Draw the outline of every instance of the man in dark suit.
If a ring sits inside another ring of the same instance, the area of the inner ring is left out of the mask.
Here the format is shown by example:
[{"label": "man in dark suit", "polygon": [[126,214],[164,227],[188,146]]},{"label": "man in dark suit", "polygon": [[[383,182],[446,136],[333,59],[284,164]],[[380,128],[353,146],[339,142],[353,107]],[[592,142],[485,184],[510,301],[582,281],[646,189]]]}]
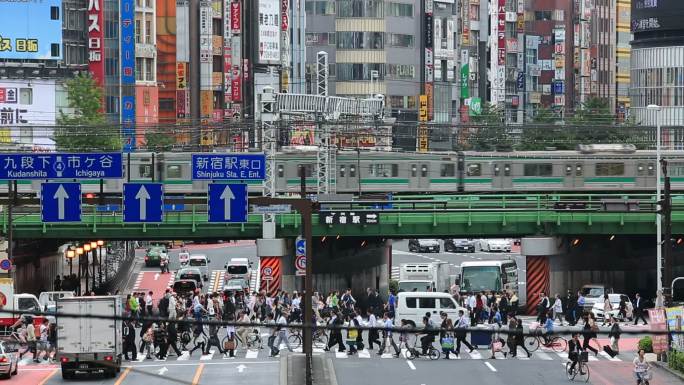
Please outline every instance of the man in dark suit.
[{"label": "man in dark suit", "polygon": [[647,322],[644,317],[644,306],[645,308],[644,300],[641,298],[639,293],[636,293],[635,297],[634,308],[634,324],[635,326],[638,322],[639,318],[643,319],[644,325],[647,325]]},{"label": "man in dark suit", "polygon": [[577,364],[580,358],[580,354],[585,351],[583,348],[581,343],[579,339],[579,333],[573,333],[572,338],[568,344],[568,358],[573,362],[568,372],[572,372]]}]

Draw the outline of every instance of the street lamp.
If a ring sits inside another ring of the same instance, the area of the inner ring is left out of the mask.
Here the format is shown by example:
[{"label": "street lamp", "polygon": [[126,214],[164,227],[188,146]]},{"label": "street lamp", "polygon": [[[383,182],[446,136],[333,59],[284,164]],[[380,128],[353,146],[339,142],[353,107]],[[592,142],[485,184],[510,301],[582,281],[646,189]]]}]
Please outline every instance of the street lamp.
[{"label": "street lamp", "polygon": [[98,266],[99,280],[100,286],[101,286],[103,282],[102,275],[102,246],[104,245],[104,241],[103,240],[99,240],[97,241],[98,253]]},{"label": "street lamp", "polygon": [[662,238],[662,217],[660,212],[661,208],[660,202],[661,200],[661,169],[660,165],[661,159],[661,126],[660,117],[661,107],[658,105],[652,104],[647,106],[647,110],[654,111],[656,119],[656,201],[657,214],[656,223],[657,253],[657,288],[662,294],[662,247],[663,243]]},{"label": "street lamp", "polygon": [[92,288],[94,291],[96,284],[96,275],[95,270],[96,272],[97,252],[97,243],[96,241],[92,241],[90,242],[92,253]]},{"label": "street lamp", "polygon": [[69,266],[69,276],[73,275],[72,274],[73,259],[76,255],[76,253],[74,249],[71,248],[67,250],[66,255],[67,260],[68,258]]}]

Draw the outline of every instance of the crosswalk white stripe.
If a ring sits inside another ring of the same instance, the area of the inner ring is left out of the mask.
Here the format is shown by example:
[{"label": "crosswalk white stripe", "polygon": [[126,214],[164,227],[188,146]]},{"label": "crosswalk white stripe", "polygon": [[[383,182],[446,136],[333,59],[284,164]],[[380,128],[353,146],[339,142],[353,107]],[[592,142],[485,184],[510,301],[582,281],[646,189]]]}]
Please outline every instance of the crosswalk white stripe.
[{"label": "crosswalk white stripe", "polygon": [[334,354],[337,356],[335,357],[340,359],[344,358],[348,358],[347,353],[345,352],[340,352],[338,351]]},{"label": "crosswalk white stripe", "polygon": [[211,360],[212,359],[215,352],[215,350],[210,350],[209,354],[205,355],[203,354],[200,358],[201,361],[207,360]]},{"label": "crosswalk white stripe", "polygon": [[478,360],[483,359],[482,355],[477,350],[473,350],[475,351],[468,353],[470,352],[465,352],[465,353],[470,355],[472,359]]},{"label": "crosswalk white stripe", "polygon": [[258,357],[259,351],[257,350],[248,350],[246,353],[245,358],[248,359],[255,359]]},{"label": "crosswalk white stripe", "polygon": [[370,358],[370,352],[365,348],[362,350],[358,351],[358,356],[359,358],[363,358],[365,359]]},{"label": "crosswalk white stripe", "polygon": [[616,356],[617,357],[612,357],[607,353],[605,351],[601,351],[600,350],[599,355],[611,361],[616,362],[622,361],[621,359]]},{"label": "crosswalk white stripe", "polygon": [[565,352],[555,352],[560,358],[564,360],[568,360],[568,354]]},{"label": "crosswalk white stripe", "polygon": [[189,359],[190,357],[189,353],[187,351],[183,351],[181,356],[177,358],[177,361],[185,361]]},{"label": "crosswalk white stripe", "polygon": [[542,360],[553,360],[553,358],[549,355],[547,353],[540,351],[536,351],[538,352],[533,353],[533,356]]}]

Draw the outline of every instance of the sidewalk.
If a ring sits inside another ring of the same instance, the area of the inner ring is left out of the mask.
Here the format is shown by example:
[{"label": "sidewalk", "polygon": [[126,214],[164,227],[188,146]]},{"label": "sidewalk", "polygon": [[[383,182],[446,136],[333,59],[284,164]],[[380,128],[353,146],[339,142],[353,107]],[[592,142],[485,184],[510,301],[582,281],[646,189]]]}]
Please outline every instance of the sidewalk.
[{"label": "sidewalk", "polygon": [[[636,383],[633,372],[633,364],[631,362],[592,362],[589,364],[590,370],[590,383],[597,385],[611,385],[634,384]],[[650,382],[651,384],[666,385],[682,384],[682,380],[664,369],[652,365],[653,378]]]}]

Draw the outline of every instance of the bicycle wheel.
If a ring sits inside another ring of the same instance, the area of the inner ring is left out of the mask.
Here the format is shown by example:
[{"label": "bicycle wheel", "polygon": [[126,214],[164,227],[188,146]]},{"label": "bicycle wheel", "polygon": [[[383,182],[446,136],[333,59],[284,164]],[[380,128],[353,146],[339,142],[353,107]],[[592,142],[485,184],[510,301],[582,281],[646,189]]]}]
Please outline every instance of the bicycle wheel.
[{"label": "bicycle wheel", "polygon": [[417,352],[415,349],[411,348],[406,350],[405,355],[406,359],[410,360],[414,360],[418,355],[417,356]]},{"label": "bicycle wheel", "polygon": [[539,347],[539,339],[533,336],[529,336],[524,339],[524,346],[526,347],[528,351],[532,352],[536,351]]},{"label": "bicycle wheel", "polygon": [[327,347],[328,345],[328,338],[326,334],[322,333],[318,334],[316,334],[313,338],[313,346],[317,348],[323,349]]},{"label": "bicycle wheel", "polygon": [[288,336],[288,340],[290,344],[290,346],[294,349],[296,349],[300,347],[302,343],[301,337],[297,334],[292,334]]},{"label": "bicycle wheel", "polygon": [[566,378],[567,376],[568,380],[573,381],[575,377],[577,372],[576,368],[572,369],[571,370],[572,362],[570,361],[568,361],[565,366]]},{"label": "bicycle wheel", "polygon": [[582,362],[577,371],[577,376],[579,380],[585,382],[585,383],[589,381],[590,373],[589,367],[586,363]]},{"label": "bicycle wheel", "polygon": [[566,350],[567,346],[567,341],[562,337],[553,337],[551,340],[550,344],[548,345],[553,351],[558,352],[562,352]]},{"label": "bicycle wheel", "polygon": [[431,348],[429,351],[429,356],[430,360],[437,360],[439,359],[441,355],[440,351],[434,348]]}]

